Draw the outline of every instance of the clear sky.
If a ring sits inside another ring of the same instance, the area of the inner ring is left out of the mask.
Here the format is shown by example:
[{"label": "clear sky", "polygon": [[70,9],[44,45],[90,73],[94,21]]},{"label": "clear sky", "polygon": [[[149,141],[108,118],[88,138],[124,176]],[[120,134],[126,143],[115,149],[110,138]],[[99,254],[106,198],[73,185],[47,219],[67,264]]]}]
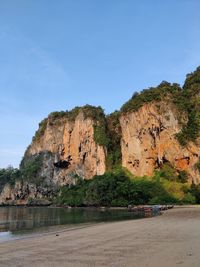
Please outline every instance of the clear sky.
[{"label": "clear sky", "polygon": [[75,106],[87,104],[100,105],[109,113],[120,108],[123,103],[131,97],[134,92],[151,86],[157,85],[163,80],[182,84],[186,74],[194,70],[200,63],[200,0],[194,0],[45,0],[0,0],[0,120],[1,124],[0,133],[0,167],[5,167],[10,164],[17,167],[38,126],[38,123],[52,111],[69,110]]}]

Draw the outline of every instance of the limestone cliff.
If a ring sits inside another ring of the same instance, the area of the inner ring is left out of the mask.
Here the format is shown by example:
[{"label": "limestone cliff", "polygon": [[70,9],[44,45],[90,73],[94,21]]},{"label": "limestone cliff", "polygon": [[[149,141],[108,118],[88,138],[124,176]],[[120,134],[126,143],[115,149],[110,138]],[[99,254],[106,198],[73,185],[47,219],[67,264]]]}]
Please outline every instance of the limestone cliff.
[{"label": "limestone cliff", "polygon": [[161,83],[158,87],[150,88],[139,93],[134,94],[132,98],[122,106],[120,120],[122,132],[121,146],[122,154],[122,165],[132,172],[134,175],[141,176],[145,175],[149,176],[153,174],[154,170],[162,168],[163,164],[168,162],[177,172],[184,171],[189,175],[189,182],[200,183],[200,93],[200,67],[194,72],[186,76],[186,80],[182,88],[177,83],[171,84],[165,81]]},{"label": "limestone cliff", "polygon": [[135,93],[129,101],[122,106],[121,110],[106,116],[101,107],[94,107],[87,105],[81,108],[75,108],[69,112],[54,112],[41,122],[32,142],[26,151],[20,167],[21,178],[13,186],[7,185],[4,188],[0,185],[3,190],[0,196],[0,204],[15,201],[19,203],[26,203],[29,198],[33,199],[52,198],[59,187],[63,185],[76,183],[77,176],[91,180],[93,176],[104,174],[106,170],[112,170],[121,164],[135,176],[151,176],[155,170],[162,168],[163,164],[168,163],[179,175],[183,170],[191,183],[200,184],[200,67],[197,70],[187,76],[185,83],[182,88],[177,83],[171,84],[164,81],[159,86],[150,88],[139,93]]},{"label": "limestone cliff", "polygon": [[46,177],[46,181],[58,185],[63,185],[69,183],[73,183],[73,177],[77,175],[86,179],[90,179],[94,176],[103,174],[105,171],[105,165],[106,151],[105,147],[98,145],[94,139],[94,124],[96,123],[91,117],[85,117],[84,113],[80,109],[80,111],[74,120],[69,120],[67,116],[52,120],[51,116],[47,119],[45,131],[40,136],[36,136],[26,152],[23,164],[25,164],[32,156],[42,154],[42,166],[40,174],[42,177]]},{"label": "limestone cliff", "polygon": [[103,111],[99,106],[98,108],[87,105],[81,108],[76,108],[69,112],[54,112],[41,122],[32,142],[26,151],[20,166],[21,178],[13,185],[6,184],[0,195],[0,204],[27,204],[30,199],[51,199],[59,187],[63,185],[75,183],[78,176],[84,179],[90,179],[94,176],[104,174],[106,167],[106,156],[107,152],[103,137],[104,137],[105,117]]},{"label": "limestone cliff", "polygon": [[178,171],[186,170],[189,175],[190,180],[196,183],[200,181],[200,175],[195,166],[199,158],[200,150],[199,142],[194,143],[190,141],[184,148],[180,145],[176,137],[177,134],[181,131],[182,127],[179,122],[179,117],[180,115],[176,108],[172,103],[166,102],[152,102],[144,105],[135,112],[130,112],[121,116],[120,120],[122,131],[121,147],[122,151],[122,165],[128,169],[136,176],[145,176],[143,175],[151,176],[156,169],[160,169],[164,163],[168,162]]}]

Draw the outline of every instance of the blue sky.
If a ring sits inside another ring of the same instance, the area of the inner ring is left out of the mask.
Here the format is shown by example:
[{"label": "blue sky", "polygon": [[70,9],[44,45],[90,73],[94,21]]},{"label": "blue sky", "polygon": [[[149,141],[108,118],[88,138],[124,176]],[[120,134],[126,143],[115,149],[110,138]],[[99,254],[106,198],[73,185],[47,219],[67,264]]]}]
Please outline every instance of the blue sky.
[{"label": "blue sky", "polygon": [[0,167],[5,167],[10,164],[17,167],[38,126],[38,123],[52,111],[69,110],[75,106],[87,104],[100,105],[109,113],[120,108],[123,103],[131,97],[134,92],[158,84],[163,80],[182,84],[186,74],[194,70],[200,63],[200,0],[169,0],[165,1],[157,0],[0,0],[0,119],[1,123],[0,140]]}]

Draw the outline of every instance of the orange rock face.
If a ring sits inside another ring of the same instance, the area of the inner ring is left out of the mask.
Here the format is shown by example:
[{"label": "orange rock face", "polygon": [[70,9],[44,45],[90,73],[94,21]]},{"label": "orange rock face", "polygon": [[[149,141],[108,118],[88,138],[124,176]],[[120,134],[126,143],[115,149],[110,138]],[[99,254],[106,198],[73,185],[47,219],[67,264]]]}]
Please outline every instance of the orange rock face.
[{"label": "orange rock face", "polygon": [[153,174],[154,170],[160,168],[165,162],[169,162],[178,170],[184,170],[188,172],[190,178],[190,182],[193,181],[196,183],[200,182],[200,175],[194,166],[198,159],[200,152],[199,144],[189,143],[186,147],[182,148],[176,138],[176,134],[180,132],[181,128],[178,122],[178,113],[175,107],[171,104],[166,105],[166,103],[149,103],[140,108],[137,112],[131,112],[121,116],[120,121],[122,132],[121,148],[122,150],[122,165],[128,169],[132,173],[137,176],[143,176],[145,175],[149,176]]},{"label": "orange rock face", "polygon": [[33,142],[26,152],[26,157],[47,151],[51,153],[51,157],[43,163],[42,174],[44,176],[50,177],[55,184],[62,185],[71,182],[73,175],[78,175],[86,179],[90,179],[95,175],[100,175],[104,173],[106,168],[105,164],[106,152],[105,148],[95,143],[94,138],[94,121],[90,118],[85,118],[81,111],[74,121],[70,121],[65,118],[60,119],[57,123],[53,124],[48,122],[47,127],[43,135],[38,139]]}]

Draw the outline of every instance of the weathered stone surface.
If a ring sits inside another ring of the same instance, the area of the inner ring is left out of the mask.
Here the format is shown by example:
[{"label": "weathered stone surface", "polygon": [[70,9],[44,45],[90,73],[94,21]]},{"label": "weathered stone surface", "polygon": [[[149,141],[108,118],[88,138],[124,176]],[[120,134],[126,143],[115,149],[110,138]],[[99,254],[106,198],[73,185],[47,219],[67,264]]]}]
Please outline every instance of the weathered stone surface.
[{"label": "weathered stone surface", "polygon": [[73,182],[73,176],[78,175],[86,179],[90,179],[95,175],[100,175],[104,173],[106,166],[105,167],[106,152],[105,148],[95,143],[94,138],[94,121],[90,118],[85,118],[81,111],[74,121],[70,121],[66,118],[62,118],[54,124],[49,122],[47,123],[47,127],[43,135],[39,138],[34,140],[26,153],[26,158],[44,151],[50,152],[51,156],[44,159],[42,171],[41,175],[44,177],[50,177],[50,180],[55,184],[62,185]]},{"label": "weathered stone surface", "polygon": [[194,165],[198,161],[200,153],[200,148],[198,140],[196,144],[190,143],[185,147],[181,147],[175,136],[181,129],[178,120],[178,113],[174,105],[169,103],[162,102],[160,103],[151,103],[143,105],[137,112],[131,112],[121,116],[120,120],[122,131],[121,150],[122,148],[122,165],[128,169],[132,173],[137,176],[141,176],[145,175],[149,176],[153,174],[154,170],[160,168],[164,162],[169,162],[178,170],[186,170],[190,176],[190,181],[194,181],[195,183],[200,182],[200,173],[195,169]]},{"label": "weathered stone surface", "polygon": [[[43,188],[39,186],[25,182],[25,183],[21,181],[17,181],[14,186],[9,185],[11,184],[6,184],[3,190],[0,195],[0,205],[25,205],[29,204],[32,200],[37,199],[41,206],[42,205],[47,205],[47,199],[51,198],[52,197],[56,194],[56,191],[52,189]],[[49,200],[48,203],[49,205]]]}]

